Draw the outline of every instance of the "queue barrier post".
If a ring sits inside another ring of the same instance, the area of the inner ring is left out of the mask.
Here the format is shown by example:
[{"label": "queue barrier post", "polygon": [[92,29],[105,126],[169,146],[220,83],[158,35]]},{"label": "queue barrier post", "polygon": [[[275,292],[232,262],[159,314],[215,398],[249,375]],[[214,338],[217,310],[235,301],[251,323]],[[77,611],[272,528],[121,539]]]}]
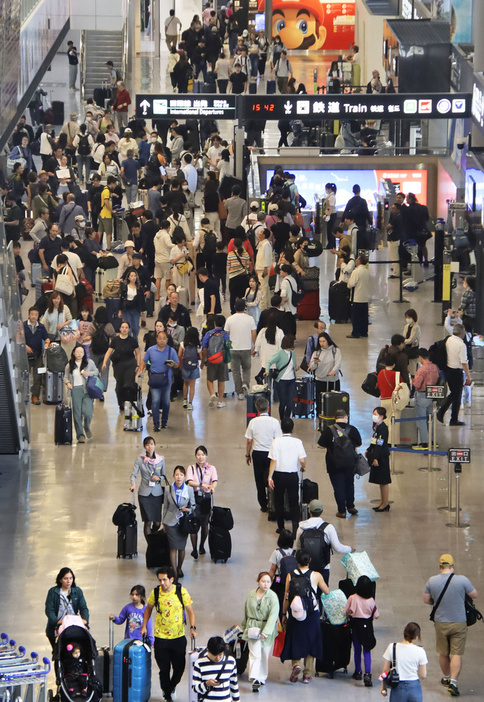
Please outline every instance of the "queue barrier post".
[{"label": "queue barrier post", "polygon": [[[460,522],[460,480],[462,469],[460,463],[454,463],[455,485],[455,521],[446,524],[447,527],[466,528],[470,526],[469,522],[463,523]],[[449,461],[449,467],[452,465]]]}]

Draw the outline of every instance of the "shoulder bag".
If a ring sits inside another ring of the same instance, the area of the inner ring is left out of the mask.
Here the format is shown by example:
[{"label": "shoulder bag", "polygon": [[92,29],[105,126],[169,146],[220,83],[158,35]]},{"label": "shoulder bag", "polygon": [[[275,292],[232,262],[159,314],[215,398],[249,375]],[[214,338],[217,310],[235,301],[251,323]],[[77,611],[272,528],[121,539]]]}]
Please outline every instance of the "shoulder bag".
[{"label": "shoulder bag", "polygon": [[385,688],[396,688],[400,681],[399,674],[396,668],[396,643],[393,643],[392,664],[391,668],[388,672],[387,676],[384,680],[384,684]]},{"label": "shoulder bag", "polygon": [[408,386],[406,383],[400,382],[400,374],[397,370],[395,380],[395,388],[392,394],[392,409],[399,411],[403,410],[407,406],[410,396],[410,391]]},{"label": "shoulder bag", "polygon": [[74,285],[71,278],[68,274],[69,267],[65,266],[62,270],[57,276],[55,284],[54,290],[66,295],[71,296],[74,292]]},{"label": "shoulder bag", "polygon": [[471,626],[475,624],[477,620],[482,621],[483,617],[480,611],[476,608],[472,599],[467,593],[465,599],[466,621],[467,627]]},{"label": "shoulder bag", "polygon": [[434,621],[436,612],[448,587],[452,578],[454,574],[452,572],[448,578],[442,590],[439,595],[437,600],[433,607],[431,612],[429,616],[430,621]]}]

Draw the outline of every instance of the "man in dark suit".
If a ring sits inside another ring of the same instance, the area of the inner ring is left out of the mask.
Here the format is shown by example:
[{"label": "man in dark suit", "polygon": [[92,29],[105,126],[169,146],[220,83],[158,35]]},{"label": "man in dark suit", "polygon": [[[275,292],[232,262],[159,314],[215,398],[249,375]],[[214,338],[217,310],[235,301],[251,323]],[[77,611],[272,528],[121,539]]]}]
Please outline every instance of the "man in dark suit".
[{"label": "man in dark suit", "polygon": [[142,226],[141,229],[141,236],[144,240],[145,244],[145,249],[144,251],[150,276],[153,276],[154,272],[154,261],[155,255],[154,242],[154,238],[159,228],[153,218],[153,213],[149,210],[145,210],[141,217]]},{"label": "man in dark suit", "polygon": [[271,298],[271,307],[267,308],[261,312],[260,318],[257,327],[257,333],[259,333],[261,329],[267,327],[271,320],[274,319],[276,324],[285,334],[289,333],[288,325],[285,313],[279,309],[283,298],[278,294],[274,294]]},{"label": "man in dark suit", "polygon": [[352,189],[354,196],[348,201],[343,214],[342,219],[344,221],[348,214],[352,213],[353,218],[358,229],[357,249],[369,249],[369,242],[367,241],[366,230],[367,225],[372,225],[373,222],[372,217],[369,211],[367,202],[360,194],[361,190],[359,185],[355,184]]}]

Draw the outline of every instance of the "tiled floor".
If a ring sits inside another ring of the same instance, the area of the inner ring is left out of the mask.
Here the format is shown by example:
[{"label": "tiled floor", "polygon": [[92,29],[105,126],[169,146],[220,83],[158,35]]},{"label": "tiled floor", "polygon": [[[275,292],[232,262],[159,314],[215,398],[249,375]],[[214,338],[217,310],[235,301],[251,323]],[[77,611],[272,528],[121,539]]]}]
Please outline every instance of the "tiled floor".
[{"label": "tiled floor", "polygon": [[[0,529],[3,534],[0,550],[1,629],[31,650],[46,654],[44,600],[60,567],[70,565],[84,591],[90,609],[92,632],[99,644],[108,644],[108,613],[118,612],[127,601],[131,586],[141,581],[149,590],[155,583],[154,575],[145,568],[143,535],[139,530],[139,557],[131,561],[116,560],[116,529],[110,520],[117,504],[129,499],[129,476],[143,437],[152,428],[150,421],[141,434],[123,433],[111,380],[106,402],[95,406],[92,441],[84,445],[53,446],[53,407],[32,407],[32,460],[21,466],[3,459],[0,478]],[[377,602],[381,615],[375,626],[374,675],[379,673],[383,651],[389,642],[400,639],[404,625],[413,619],[422,625],[424,645],[430,660],[428,681],[424,684],[424,700],[435,702],[448,696],[441,686],[432,625],[428,620],[429,608],[423,605],[421,596],[427,578],[438,571],[438,556],[445,551],[455,555],[458,571],[469,576],[479,591],[484,587],[482,547],[484,528],[481,512],[484,493],[481,468],[482,428],[469,429],[469,415],[463,429],[437,428],[441,450],[454,445],[471,446],[474,462],[462,472],[462,520],[471,523],[465,530],[445,527],[455,517],[437,509],[447,504],[447,463],[441,458],[435,464],[443,471],[428,473],[417,470],[427,462],[421,455],[398,454],[391,492],[391,512],[377,515],[370,508],[379,491],[364,479],[356,483],[358,516],[344,521],[336,518],[332,491],[324,466],[324,455],[316,446],[318,435],[311,420],[296,419],[296,435],[303,440],[308,456],[308,476],[318,482],[325,509],[324,516],[336,526],[341,541],[368,552],[381,576],[377,586]],[[230,397],[224,410],[208,409],[208,393],[202,376],[191,414],[183,410],[178,400],[172,404],[168,430],[156,436],[170,472],[176,464],[191,463],[195,447],[202,442],[208,447],[210,459],[218,468],[220,481],[215,502],[234,509],[233,554],[227,565],[211,564],[208,555],[195,562],[187,555],[184,583],[194,600],[198,632],[201,642],[240,621],[246,596],[260,570],[266,568],[276,540],[275,527],[259,512],[251,470],[245,463],[245,403]],[[330,332],[343,351],[343,388],[351,393],[351,418],[368,443],[375,401],[359,388],[368,371],[373,369],[378,351],[394,332],[402,332],[405,306],[392,303],[397,297],[397,282],[387,280],[388,266],[372,266],[372,323],[368,340],[347,340],[348,325],[333,325]],[[348,675],[337,674],[334,680],[315,679],[310,686],[292,688],[288,682],[289,668],[273,658],[270,663],[270,682],[259,694],[271,700],[314,699],[316,695],[333,702],[379,699],[379,688],[365,689]],[[482,624],[471,628],[459,687],[466,700],[483,700],[480,679]],[[438,323],[439,305],[431,304],[433,285],[428,283],[406,296],[421,318],[423,346],[443,336]],[[321,294],[324,304],[334,262],[326,251],[321,258]],[[299,323],[297,353],[299,359],[312,323]],[[332,558],[331,587],[335,587],[344,572],[337,555]],[[141,58],[139,80],[150,84],[149,57]],[[77,97],[53,86],[54,95],[67,95],[66,112],[76,108]],[[54,73],[60,82],[66,73],[62,56]],[[244,697],[252,694],[245,675],[240,683]],[[153,675],[153,699],[161,699],[158,683]],[[178,700],[187,700],[186,676]],[[385,249],[375,257],[385,258]]]}]

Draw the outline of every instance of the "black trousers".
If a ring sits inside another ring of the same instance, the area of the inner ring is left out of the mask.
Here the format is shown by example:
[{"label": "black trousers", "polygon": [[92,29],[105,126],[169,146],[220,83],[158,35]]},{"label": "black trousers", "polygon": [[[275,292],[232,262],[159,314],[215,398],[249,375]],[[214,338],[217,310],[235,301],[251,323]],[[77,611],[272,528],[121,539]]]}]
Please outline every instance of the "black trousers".
[{"label": "black trousers", "polygon": [[285,525],[284,514],[284,497],[287,490],[289,504],[290,518],[292,522],[292,529],[294,534],[296,533],[299,521],[299,476],[297,472],[288,473],[284,472],[274,471],[273,475],[274,487],[274,500],[277,525],[279,529],[283,529]]},{"label": "black trousers", "polygon": [[116,388],[115,388],[118,404],[120,410],[124,409],[124,404],[123,391],[125,387],[132,386],[135,384],[136,374],[136,360],[133,355],[133,359],[123,360],[113,364],[113,371],[116,382]]},{"label": "black trousers", "polygon": [[[159,668],[159,672],[160,686],[165,696],[170,696],[181,680],[185,669],[186,651],[187,641],[185,636],[173,639],[164,639],[155,637],[154,651],[155,659]],[[171,668],[172,672],[170,677]]]},{"label": "black trousers", "polygon": [[464,378],[462,369],[456,369],[447,367],[445,371],[445,375],[449,390],[449,393],[440,408],[439,413],[443,416],[449,407],[451,405],[451,422],[458,421]]},{"label": "black trousers", "polygon": [[353,470],[344,469],[340,470],[335,470],[330,472],[329,475],[333,488],[335,500],[337,505],[338,512],[342,513],[346,512],[346,510],[354,507],[354,475]]},{"label": "black trousers", "polygon": [[364,336],[364,337],[368,336],[368,303],[357,302],[353,302],[351,308],[352,335],[357,337]]},{"label": "black trousers", "polygon": [[254,475],[257,491],[257,498],[261,508],[267,508],[267,483],[270,464],[270,460],[268,457],[268,452],[255,450],[256,451],[252,451],[252,458]]}]

